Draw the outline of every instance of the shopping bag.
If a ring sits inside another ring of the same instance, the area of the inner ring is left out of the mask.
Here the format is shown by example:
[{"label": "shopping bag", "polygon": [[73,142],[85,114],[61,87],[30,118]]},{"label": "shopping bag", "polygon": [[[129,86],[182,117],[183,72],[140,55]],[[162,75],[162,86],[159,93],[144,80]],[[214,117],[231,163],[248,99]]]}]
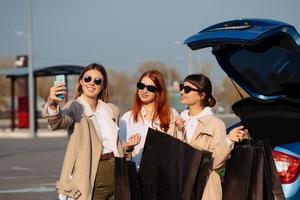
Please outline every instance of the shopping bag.
[{"label": "shopping bag", "polygon": [[115,199],[118,200],[141,200],[141,192],[135,164],[133,161],[126,160],[126,158],[125,157],[121,158],[117,157],[115,159]]},{"label": "shopping bag", "polygon": [[264,150],[262,145],[261,145],[256,144],[249,147],[252,148],[254,153],[253,152],[252,164],[251,173],[248,192],[247,197],[248,200],[263,200],[264,198],[263,193],[264,195],[264,180],[265,182],[264,175],[265,164],[264,159]]},{"label": "shopping bag", "polygon": [[276,166],[273,157],[272,153],[272,149],[269,141],[268,140],[264,140],[262,145],[264,146],[264,162],[266,163],[264,171],[265,184],[266,190],[264,199],[275,200],[285,200],[285,199],[284,195],[279,176],[278,177]]},{"label": "shopping bag", "polygon": [[271,146],[267,140],[260,141],[254,142],[256,141],[250,141],[246,144],[241,145],[237,145],[232,152],[229,160],[227,161],[225,174],[224,181],[222,185],[223,189],[223,200],[272,200],[285,199],[283,193],[278,175],[277,174],[276,167],[272,155],[271,150]]},{"label": "shopping bag", "polygon": [[222,185],[223,189],[223,200],[248,200],[249,187],[251,182],[252,171],[255,152],[255,147],[248,145],[242,145],[240,146],[236,146],[232,152],[231,151],[231,156],[229,160],[228,160],[226,164],[226,168],[224,180]]},{"label": "shopping bag", "polygon": [[147,135],[138,174],[139,177],[143,200],[154,200],[158,199],[163,200],[171,200],[186,199],[190,200],[197,199],[197,200],[201,199],[208,177],[212,159],[210,152],[202,151],[193,148],[189,145],[179,140],[159,131],[153,129],[149,129]]},{"label": "shopping bag", "polygon": [[[203,196],[202,195],[204,191],[205,186],[209,175],[212,163],[212,157],[210,152],[206,152],[204,151],[201,153],[205,154],[202,156],[202,158],[198,171],[196,179],[194,183],[193,192],[191,193],[195,195],[193,197],[191,194],[191,199],[198,199]],[[205,185],[202,184],[205,183]]]}]

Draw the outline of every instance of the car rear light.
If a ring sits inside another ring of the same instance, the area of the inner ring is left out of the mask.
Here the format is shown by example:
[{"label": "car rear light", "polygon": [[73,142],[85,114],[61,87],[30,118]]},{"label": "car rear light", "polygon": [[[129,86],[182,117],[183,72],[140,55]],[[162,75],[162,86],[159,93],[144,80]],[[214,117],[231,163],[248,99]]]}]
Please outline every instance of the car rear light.
[{"label": "car rear light", "polygon": [[299,174],[300,164],[300,159],[290,155],[277,151],[273,150],[273,155],[277,170],[279,176],[281,181],[281,183],[286,184],[291,183],[295,181]]}]

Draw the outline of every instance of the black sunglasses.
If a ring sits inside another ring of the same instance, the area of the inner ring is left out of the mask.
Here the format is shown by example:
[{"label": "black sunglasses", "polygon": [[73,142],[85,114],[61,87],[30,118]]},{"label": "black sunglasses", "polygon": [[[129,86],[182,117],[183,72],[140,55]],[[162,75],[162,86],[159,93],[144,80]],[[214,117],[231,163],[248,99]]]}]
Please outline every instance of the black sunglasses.
[{"label": "black sunglasses", "polygon": [[147,90],[148,91],[153,93],[157,91],[157,88],[155,86],[151,85],[146,85],[140,82],[137,83],[137,87],[139,90],[143,90],[146,86]]},{"label": "black sunglasses", "polygon": [[[83,81],[86,83],[88,83],[92,81],[92,77],[90,76],[84,76]],[[96,85],[101,85],[102,81],[102,79],[98,78],[96,78],[95,77],[94,82]]]},{"label": "black sunglasses", "polygon": [[184,84],[180,84],[179,87],[180,91],[184,90],[185,93],[189,93],[191,91],[195,91],[199,92],[199,90],[197,89],[192,88],[189,86],[184,86]]}]

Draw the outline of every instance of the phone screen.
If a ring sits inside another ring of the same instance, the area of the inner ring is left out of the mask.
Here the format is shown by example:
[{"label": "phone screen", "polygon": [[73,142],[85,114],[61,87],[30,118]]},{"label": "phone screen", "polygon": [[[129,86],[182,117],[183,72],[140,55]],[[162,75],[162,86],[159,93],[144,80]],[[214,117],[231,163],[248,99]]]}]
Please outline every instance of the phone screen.
[{"label": "phone screen", "polygon": [[[54,76],[54,85],[56,85],[60,83],[65,83],[65,76],[63,75],[58,75]],[[64,99],[65,95],[64,97],[64,94],[59,94],[55,96],[59,97],[57,98]]]}]

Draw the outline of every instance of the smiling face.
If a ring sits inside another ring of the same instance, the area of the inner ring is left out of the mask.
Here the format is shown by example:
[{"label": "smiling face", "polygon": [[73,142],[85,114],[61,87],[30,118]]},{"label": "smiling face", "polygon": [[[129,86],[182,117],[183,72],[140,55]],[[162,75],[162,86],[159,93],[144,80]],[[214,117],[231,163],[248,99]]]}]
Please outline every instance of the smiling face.
[{"label": "smiling face", "polygon": [[[93,69],[85,72],[82,79],[81,78],[80,83],[82,87],[83,95],[88,98],[93,99],[97,99],[99,94],[103,88],[103,76],[100,71]],[[101,82],[100,84],[98,83]],[[102,81],[99,81],[100,80]]]},{"label": "smiling face", "polygon": [[[147,90],[147,87],[143,88],[145,89],[138,89],[138,95],[140,99],[143,104],[148,104],[154,102],[156,98],[157,94],[157,92],[151,92]],[[145,85],[147,86],[151,86],[149,85],[156,87],[155,83],[147,76],[144,76],[141,80],[140,82]]]},{"label": "smiling face", "polygon": [[[198,104],[201,105],[201,103],[204,98],[205,94],[203,92],[199,93],[198,91],[190,90],[189,91],[187,94],[184,89],[180,91],[180,102],[185,105],[190,106],[190,105],[194,105]],[[192,84],[189,82],[184,82],[184,86],[187,87],[191,87],[189,88],[197,90],[197,87]]]}]

